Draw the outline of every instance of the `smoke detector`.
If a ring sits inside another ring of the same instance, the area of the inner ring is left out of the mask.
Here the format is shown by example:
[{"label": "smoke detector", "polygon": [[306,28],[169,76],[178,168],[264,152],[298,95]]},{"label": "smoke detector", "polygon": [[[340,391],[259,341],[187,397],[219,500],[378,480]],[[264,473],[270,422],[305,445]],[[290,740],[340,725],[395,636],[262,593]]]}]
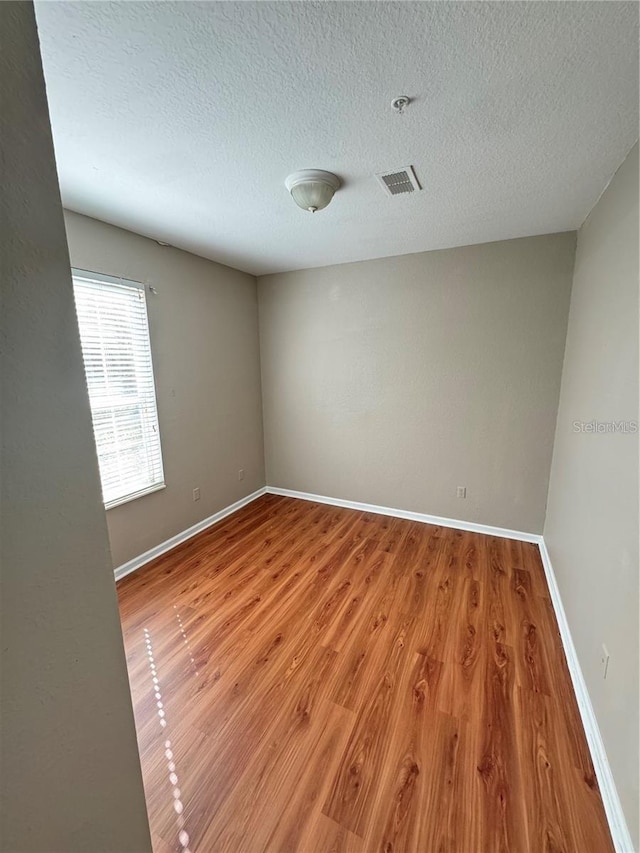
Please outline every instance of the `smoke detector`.
[{"label": "smoke detector", "polygon": [[376,177],[387,194],[392,196],[422,190],[418,182],[412,165],[393,170],[376,174]]},{"label": "smoke detector", "polygon": [[411,102],[411,98],[406,95],[400,95],[393,99],[391,103],[392,108],[399,114],[402,114],[404,110]]}]

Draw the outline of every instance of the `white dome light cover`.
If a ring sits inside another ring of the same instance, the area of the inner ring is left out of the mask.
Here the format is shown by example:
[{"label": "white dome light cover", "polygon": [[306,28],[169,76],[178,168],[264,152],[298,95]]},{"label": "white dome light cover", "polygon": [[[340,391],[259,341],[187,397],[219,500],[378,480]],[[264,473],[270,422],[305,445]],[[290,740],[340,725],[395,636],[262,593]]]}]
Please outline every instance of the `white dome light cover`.
[{"label": "white dome light cover", "polygon": [[301,208],[313,213],[326,207],[331,201],[336,191],[341,185],[340,179],[332,173],[321,170],[312,169],[295,172],[286,179],[285,184],[296,204]]}]

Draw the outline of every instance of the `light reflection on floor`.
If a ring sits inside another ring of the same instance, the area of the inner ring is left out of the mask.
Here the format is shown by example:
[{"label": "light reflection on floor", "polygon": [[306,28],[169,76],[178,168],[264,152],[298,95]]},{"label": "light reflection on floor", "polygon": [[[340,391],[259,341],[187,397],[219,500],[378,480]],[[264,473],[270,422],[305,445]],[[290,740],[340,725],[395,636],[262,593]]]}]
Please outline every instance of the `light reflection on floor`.
[{"label": "light reflection on floor", "polygon": [[[181,792],[178,786],[179,781],[173,754],[171,740],[167,738],[164,742],[164,747],[169,779],[172,788],[173,798],[173,807],[176,814],[176,822],[178,830],[178,839],[182,853],[193,853],[189,847],[189,835],[185,828],[185,821],[183,815],[183,804],[181,800]],[[152,688],[156,704],[159,723],[162,730],[166,730],[168,724],[162,699],[161,686],[153,654],[153,648],[150,634],[147,628],[144,628],[144,635],[151,676]]]},{"label": "light reflection on floor", "polygon": [[176,612],[176,617],[182,636],[183,642],[187,649],[190,659],[193,668],[196,676],[200,675],[199,674],[192,652],[188,639],[187,635],[182,622],[180,614],[177,610],[177,606],[173,605]]}]

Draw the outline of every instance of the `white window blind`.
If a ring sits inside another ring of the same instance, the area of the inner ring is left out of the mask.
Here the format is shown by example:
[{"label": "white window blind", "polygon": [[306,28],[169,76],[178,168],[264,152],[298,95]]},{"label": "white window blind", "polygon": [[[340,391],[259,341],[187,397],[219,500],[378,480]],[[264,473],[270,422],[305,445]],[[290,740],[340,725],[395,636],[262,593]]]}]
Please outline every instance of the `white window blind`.
[{"label": "white window blind", "polygon": [[102,485],[103,499],[107,508],[163,487],[164,479],[144,285],[138,283],[73,269],[74,293]]}]

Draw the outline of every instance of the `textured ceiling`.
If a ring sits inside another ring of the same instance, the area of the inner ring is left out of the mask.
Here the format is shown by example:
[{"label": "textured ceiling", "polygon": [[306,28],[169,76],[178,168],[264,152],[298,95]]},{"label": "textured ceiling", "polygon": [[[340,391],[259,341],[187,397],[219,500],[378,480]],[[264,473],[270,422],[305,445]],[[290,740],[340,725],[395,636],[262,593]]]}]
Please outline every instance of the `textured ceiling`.
[{"label": "textured ceiling", "polygon": [[[308,2],[40,2],[36,5],[63,201],[67,207],[256,274],[323,265],[578,228],[638,135],[638,5],[631,2]],[[320,167],[338,173],[345,182],[328,209],[313,215],[297,209],[282,183],[291,170]],[[393,197],[385,195],[373,173],[412,164],[424,191]],[[393,113],[390,101],[402,93],[414,100],[402,117]]]}]

